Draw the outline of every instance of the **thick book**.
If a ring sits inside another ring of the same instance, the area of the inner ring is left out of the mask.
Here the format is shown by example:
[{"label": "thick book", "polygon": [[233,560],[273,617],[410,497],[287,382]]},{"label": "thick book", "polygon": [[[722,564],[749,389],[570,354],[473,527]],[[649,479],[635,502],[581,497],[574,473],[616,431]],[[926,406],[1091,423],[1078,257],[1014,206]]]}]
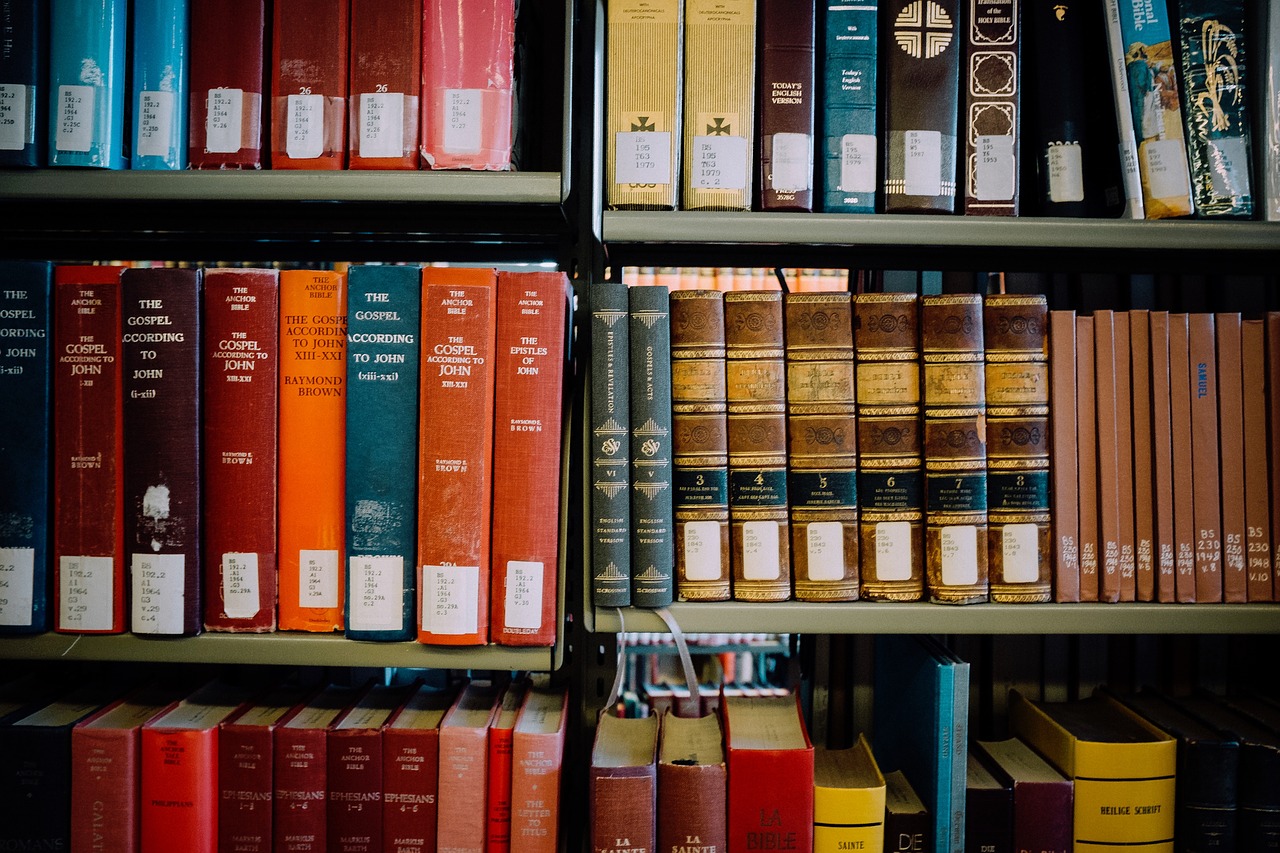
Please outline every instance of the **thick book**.
[{"label": "thick book", "polygon": [[680,208],[687,210],[748,210],[752,207],[755,167],[755,135],[757,4],[752,0],[686,0],[684,7],[684,55]]},{"label": "thick book", "polygon": [[731,576],[729,524],[727,392],[725,368],[725,329],[723,292],[711,289],[673,290],[670,299],[671,348],[672,468],[676,598],[683,601],[727,600],[731,593]]},{"label": "thick book", "polygon": [[734,853],[763,849],[813,850],[814,818],[814,749],[807,732],[798,696],[734,696],[723,694],[719,705],[723,721],[727,771],[727,851]]},{"label": "thick book", "polygon": [[[1246,519],[1244,433],[1244,399],[1247,387],[1243,385],[1242,360],[1242,322],[1240,313],[1222,312],[1214,315],[1217,372],[1221,523],[1221,540],[1222,601],[1239,603],[1247,601]],[[1261,393],[1263,385],[1247,389],[1250,395]]]},{"label": "thick book", "polygon": [[820,207],[823,212],[875,213],[877,208],[878,120],[878,74],[879,44],[877,36],[878,2],[851,4],[840,2],[829,2],[822,6],[817,43],[822,46],[817,71],[821,96],[819,117],[822,161],[818,170],[820,186]]},{"label": "thick book", "polygon": [[860,734],[853,746],[839,749],[814,748],[814,778],[813,853],[836,853],[853,850],[880,851],[884,849],[886,800],[885,780],[877,764],[865,735]]},{"label": "thick book", "polygon": [[673,602],[675,589],[675,559],[673,477],[673,387],[669,290],[661,284],[629,287],[630,400],[631,520],[631,604],[644,607],[662,607]]},{"label": "thick book", "polygon": [[438,805],[440,818],[437,834],[439,848],[443,851],[453,850],[462,853],[481,853],[485,852],[488,826],[487,797],[490,729],[502,710],[503,684],[498,682],[473,680],[459,692],[454,703],[441,721],[439,739],[439,782]]},{"label": "thick book", "polygon": [[190,88],[188,165],[193,169],[263,169],[265,65],[270,43],[266,0],[198,0],[190,8]]},{"label": "thick book", "polygon": [[888,853],[918,853],[927,849],[931,838],[930,816],[927,808],[904,773],[898,770],[889,770],[883,773],[886,781],[885,838],[884,850]]},{"label": "thick book", "polygon": [[[1273,538],[1270,523],[1275,507],[1280,506],[1280,492],[1268,497],[1268,456],[1275,456],[1274,444],[1267,445],[1267,397],[1280,394],[1274,383],[1268,388],[1266,369],[1265,328],[1263,320],[1245,319],[1242,325],[1242,382],[1244,390],[1244,474],[1245,488],[1247,599],[1252,602],[1273,600],[1271,564],[1273,552],[1280,544]],[[1258,393],[1262,389],[1269,389],[1267,393]]]},{"label": "thick book", "polygon": [[1053,597],[1056,602],[1074,602],[1080,599],[1080,586],[1078,445],[1075,310],[1059,309],[1049,312],[1049,466],[1050,482],[1052,578]]},{"label": "thick book", "polygon": [[48,30],[49,25],[48,4],[37,0],[16,0],[7,7],[6,27],[12,35],[12,48],[0,54],[0,168],[19,167],[34,168],[45,165],[46,132],[49,103],[43,87],[47,84],[49,53]]},{"label": "thick book", "polygon": [[[684,0],[644,0],[634,3],[614,3],[608,7],[605,28],[605,120],[604,131],[605,205],[612,209],[675,209],[680,181],[681,83],[683,59],[682,24],[684,16]],[[739,116],[738,136],[750,131],[751,116]]]},{"label": "thick book", "polygon": [[642,717],[617,717],[605,711],[597,720],[588,770],[589,826],[592,853],[607,853],[623,848],[639,853],[655,853],[657,840],[657,752],[659,744],[660,718],[656,716]]},{"label": "thick book", "polygon": [[279,272],[272,269],[207,268],[203,273],[202,354],[202,473],[205,514],[202,565],[204,569],[204,627],[211,631],[268,632],[276,627],[277,569],[277,441],[276,428],[279,387]]},{"label": "thick book", "polygon": [[349,63],[348,167],[353,170],[390,169],[412,170],[418,168],[419,154],[422,37],[421,0],[350,0]]},{"label": "thick book", "polygon": [[1153,457],[1150,312],[1146,310],[1130,310],[1129,315],[1130,341],[1130,357],[1132,462],[1134,519],[1135,599],[1141,601],[1155,601],[1156,571]]},{"label": "thick book", "polygon": [[590,420],[590,489],[592,603],[598,607],[630,606],[631,601],[630,560],[631,517],[630,470],[630,391],[629,286],[619,282],[595,283],[589,290],[591,351]]},{"label": "thick book", "polygon": [[1117,395],[1119,380],[1117,373],[1116,311],[1103,309],[1093,313],[1095,369],[1095,393],[1099,544],[1098,595],[1101,602],[1119,602],[1121,595],[1121,475]]},{"label": "thick book", "polygon": [[419,266],[358,264],[348,268],[348,304],[346,368],[345,529],[347,561],[344,620],[346,636],[355,639],[394,641],[411,639],[415,634],[415,585],[418,538],[418,486],[419,378],[422,295]]},{"label": "thick book", "polygon": [[757,116],[758,138],[758,209],[765,210],[806,212],[813,210],[814,152],[816,109],[815,40],[816,36],[815,3],[790,4],[784,0],[761,0],[759,6]]},{"label": "thick book", "polygon": [[457,0],[424,0],[422,12],[422,121],[420,149],[422,162],[426,168],[504,170],[511,168],[513,142],[516,4],[513,0],[491,0],[464,3]]},{"label": "thick book", "polygon": [[382,800],[384,788],[384,772],[383,727],[407,699],[409,688],[399,685],[374,685],[328,729],[326,745],[327,759],[327,830],[330,848],[355,853],[381,853],[384,849]]},{"label": "thick book", "polygon": [[477,645],[489,641],[491,531],[493,480],[496,272],[488,268],[422,268],[422,362],[417,452],[417,557],[419,600],[417,637],[420,642],[447,645]]},{"label": "thick book", "polygon": [[48,98],[48,166],[126,169],[124,126],[127,96],[127,5],[117,0],[57,0],[49,4],[49,61],[47,87],[43,96]]},{"label": "thick book", "polygon": [[871,600],[920,600],[924,593],[924,490],[919,347],[919,299],[915,293],[858,293],[854,298],[854,327],[858,457],[859,530],[861,597]]},{"label": "thick book", "polygon": [[669,709],[662,714],[657,760],[657,851],[673,852],[689,846],[713,847],[718,851],[725,851],[727,843],[727,771],[720,717],[715,714],[682,718]]},{"label": "thick book", "polygon": [[280,272],[280,379],[278,405],[278,628],[327,633],[343,629],[345,578],[345,415],[347,391],[347,282],[344,273],[320,270],[288,269]]},{"label": "thick book", "polygon": [[507,685],[499,705],[499,709],[489,728],[487,765],[485,849],[486,853],[509,853],[512,847],[512,800],[513,744],[514,727],[529,686],[524,680],[516,680]]},{"label": "thick book", "polygon": [[1168,311],[1151,311],[1149,327],[1150,345],[1151,436],[1152,466],[1152,511],[1154,518],[1155,601],[1168,602],[1176,601],[1176,551],[1174,531],[1173,448],[1170,372],[1170,320]]},{"label": "thick book", "polygon": [[1079,518],[1079,601],[1098,601],[1100,558],[1099,554],[1098,475],[1097,465],[1098,437],[1096,418],[1095,353],[1094,320],[1093,316],[1076,316],[1077,439]]},{"label": "thick book", "polygon": [[978,740],[973,745],[974,751],[992,770],[997,779],[1012,791],[1012,850],[1042,853],[1067,853],[1072,849],[1074,804],[1074,783],[1052,766],[1023,740],[1015,737],[1001,740]]},{"label": "thick book", "polygon": [[1190,381],[1189,314],[1169,314],[1170,411],[1171,415],[1174,555],[1175,559],[1175,599],[1180,602],[1195,602],[1197,598],[1197,547],[1198,543],[1193,463],[1192,390]]},{"label": "thick book", "polygon": [[123,400],[125,515],[125,544],[130,580],[131,631],[138,634],[187,635],[198,633],[203,627],[201,548],[202,541],[201,424],[201,273],[199,269],[128,268],[121,275]]},{"label": "thick book", "polygon": [[127,614],[124,525],[121,285],[122,266],[57,265],[54,271],[53,351],[58,354],[53,369],[54,412],[53,435],[54,514],[53,523],[54,592],[56,604],[54,630],[77,633],[120,633],[126,630]]},{"label": "thick book", "polygon": [[556,620],[559,578],[563,395],[567,351],[568,281],[563,272],[499,272],[497,285],[493,475],[495,507],[520,507],[522,511],[494,513],[492,528],[490,636],[501,645],[550,646],[558,634]]},{"label": "thick book", "polygon": [[134,170],[180,170],[186,168],[188,149],[188,110],[190,75],[190,0],[133,0],[130,57],[131,87],[130,168]]},{"label": "thick book", "polygon": [[882,164],[883,212],[899,213],[955,213],[957,197],[960,71],[962,53],[960,18],[961,4],[955,0],[891,0],[884,4],[881,31],[884,111]]},{"label": "thick book", "polygon": [[1215,316],[1207,313],[1188,314],[1188,370],[1184,375],[1189,387],[1195,531],[1195,601],[1200,602],[1219,602],[1223,600],[1223,573],[1221,469],[1219,454],[1220,428],[1218,406],[1219,388],[1217,366]]},{"label": "thick book", "polygon": [[851,294],[847,292],[789,293],[784,296],[784,323],[788,440],[788,492],[790,500],[794,597],[802,601],[853,601],[859,597],[859,534],[857,488],[856,394]]},{"label": "thick book", "polygon": [[966,48],[961,81],[964,103],[960,108],[965,137],[962,171],[964,182],[963,213],[967,215],[1017,216],[1020,210],[1023,128],[1025,122],[1022,115],[1023,51],[1023,0],[988,0],[972,5],[962,20]]},{"label": "thick book", "polygon": [[346,127],[348,92],[350,0],[273,0],[271,32],[271,105],[268,122],[270,137],[270,169],[339,170],[345,168],[347,150]]},{"label": "thick book", "polygon": [[559,850],[560,828],[562,821],[561,793],[569,717],[569,693],[565,690],[535,685],[527,692],[515,723],[512,739],[511,819],[511,845],[521,853],[554,853]]},{"label": "thick book", "polygon": [[1011,786],[996,777],[973,751],[977,746],[971,746],[966,763],[965,818],[965,853],[995,853],[1017,850],[1013,845],[1013,792]]},{"label": "thick book", "polygon": [[50,627],[50,511],[53,484],[51,447],[53,408],[52,316],[53,268],[51,262],[0,261],[0,336],[7,342],[0,350],[0,397],[8,402],[0,411],[0,482],[6,484],[0,492],[0,586],[6,593],[0,600],[0,634],[41,633]]},{"label": "thick book", "polygon": [[422,684],[387,724],[383,732],[383,783],[382,802],[383,836],[392,849],[416,850],[427,853],[436,849],[438,814],[439,724],[455,698],[454,692]]}]

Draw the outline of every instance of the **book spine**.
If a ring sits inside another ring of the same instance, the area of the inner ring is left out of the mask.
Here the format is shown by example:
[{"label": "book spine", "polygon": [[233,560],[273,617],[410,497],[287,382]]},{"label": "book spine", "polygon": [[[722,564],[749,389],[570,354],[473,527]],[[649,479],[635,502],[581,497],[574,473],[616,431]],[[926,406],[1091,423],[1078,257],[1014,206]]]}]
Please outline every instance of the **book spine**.
[{"label": "book spine", "polygon": [[554,733],[523,732],[517,727],[513,743],[513,755],[511,836],[513,847],[523,853],[555,853],[559,848],[559,829],[563,822],[559,792],[563,770],[566,731],[562,728]]},{"label": "book spine", "polygon": [[49,43],[48,38],[48,4],[39,0],[14,0],[7,8],[6,27],[12,35],[12,48],[0,54],[0,104],[0,167],[37,167],[45,165],[46,131],[48,120],[48,100],[43,88],[48,80]]},{"label": "book spine", "polygon": [[1056,602],[1074,602],[1080,599],[1079,501],[1077,404],[1075,310],[1054,310],[1049,313],[1050,387],[1050,454],[1053,593]]},{"label": "book spine", "polygon": [[630,485],[630,358],[628,285],[620,283],[597,283],[590,289],[592,362],[591,381],[591,426],[592,600],[596,607],[629,606],[631,602],[630,573],[631,502]]},{"label": "book spine", "polygon": [[1024,115],[1023,128],[1028,126],[1027,116],[1034,116],[1025,144],[1035,147],[1026,154],[1035,158],[1035,171],[1038,179],[1036,211],[1044,215],[1081,217],[1088,214],[1085,151],[1093,158],[1095,140],[1089,136],[1088,101],[1082,67],[1089,57],[1087,33],[1091,25],[1101,29],[1100,22],[1082,14],[1071,14],[1068,8],[1059,16],[1054,3],[1032,2],[1025,5],[1024,18],[1028,42],[1033,46],[1026,50],[1023,80],[1034,98],[1035,110]]},{"label": "book spine", "polygon": [[1131,356],[1133,484],[1133,504],[1135,511],[1135,579],[1136,601],[1155,601],[1156,569],[1153,458],[1150,313],[1144,310],[1129,311]]},{"label": "book spine", "polygon": [[1049,853],[1064,853],[1072,849],[1073,831],[1073,783],[1068,780],[1053,782],[1035,782],[1020,780],[1015,783],[1014,820],[1014,850],[1034,850]]},{"label": "book spine", "polygon": [[1121,601],[1134,601],[1136,597],[1136,539],[1133,474],[1131,331],[1128,312],[1116,312],[1115,317],[1116,412],[1116,438],[1119,504],[1119,529],[1120,533],[1119,570],[1120,581],[1119,592]]},{"label": "book spine", "polygon": [[727,774],[724,764],[688,765],[660,762],[657,766],[657,845],[655,850],[672,853],[688,845],[690,838],[698,838],[697,844],[706,847],[715,846],[718,851],[726,851],[727,835]]},{"label": "book spine", "polygon": [[728,478],[727,392],[725,374],[725,336],[723,294],[717,290],[675,290],[670,297],[671,346],[673,512],[675,528],[675,581],[677,598],[690,601],[728,600],[731,590]]},{"label": "book spine", "polygon": [[[124,169],[124,119],[126,96],[126,46],[127,8],[124,2],[96,0],[59,0],[50,5],[49,39],[50,43],[49,74],[47,93],[49,100],[48,165],[113,169]],[[95,72],[85,74],[86,66]]]},{"label": "book spine", "polygon": [[759,130],[759,166],[760,210],[807,211],[813,210],[814,139],[815,133],[815,3],[794,4],[781,0],[761,0],[759,23],[759,87],[757,91],[757,114]]},{"label": "book spine", "polygon": [[353,170],[374,169],[415,170],[418,165],[422,40],[421,0],[350,0],[350,51],[348,167]]},{"label": "book spine", "polygon": [[1176,601],[1176,545],[1174,531],[1174,490],[1172,422],[1170,383],[1169,313],[1165,311],[1152,311],[1150,315],[1151,441],[1152,446],[1154,534],[1154,543],[1156,570],[1156,601],[1171,602]]},{"label": "book spine", "polygon": [[131,83],[132,87],[131,170],[180,170],[186,168],[188,145],[187,129],[189,90],[189,0],[134,0],[132,14]]},{"label": "book spine", "polygon": [[858,424],[858,475],[861,596],[870,600],[920,600],[924,593],[924,490],[919,347],[919,301],[915,293],[862,293],[854,298],[855,369]]},{"label": "book spine", "polygon": [[987,415],[988,557],[992,601],[1020,602],[1052,600],[1053,546],[1050,523],[1050,398],[1047,300],[1042,296],[990,295],[984,303],[985,377]]},{"label": "book spine", "polygon": [[487,760],[487,728],[468,729],[447,726],[441,729],[439,748],[439,806],[443,819],[439,821],[437,840],[440,853],[484,853],[486,846],[487,812],[485,806],[488,771]]},{"label": "book spine", "polygon": [[1223,600],[1223,573],[1221,468],[1219,459],[1218,386],[1215,345],[1215,315],[1194,312],[1189,315],[1189,369],[1185,375],[1190,389],[1191,434],[1196,570],[1195,593],[1197,602],[1219,602]]},{"label": "book spine", "polygon": [[1138,163],[1138,137],[1134,117],[1133,104],[1126,52],[1126,43],[1122,29],[1120,8],[1124,0],[1102,0],[1105,16],[1108,54],[1120,157],[1122,184],[1126,202],[1120,218],[1129,219],[1142,219],[1146,217],[1143,186]]},{"label": "book spine", "polygon": [[686,0],[684,10],[683,150],[681,156],[680,208],[687,209],[751,210],[754,169],[757,13],[755,0]]},{"label": "book spine", "polygon": [[673,602],[675,587],[674,506],[672,482],[672,401],[671,326],[669,292],[663,284],[629,287],[630,399],[631,426],[629,455],[631,460],[631,601],[634,606],[661,607]]},{"label": "book spine", "polygon": [[37,633],[47,631],[50,623],[49,602],[50,508],[52,491],[51,463],[52,387],[52,265],[48,262],[0,261],[0,337],[7,342],[0,350],[0,397],[8,403],[0,409],[0,479],[6,485],[0,492],[0,590],[0,633]]},{"label": "book spine", "polygon": [[1195,602],[1197,598],[1197,543],[1192,444],[1192,401],[1191,384],[1188,378],[1191,374],[1189,343],[1189,314],[1169,314],[1169,343],[1174,526],[1175,556],[1175,599],[1180,602]]},{"label": "book spine", "polygon": [[877,1],[855,5],[828,1],[822,22],[821,87],[821,119],[824,161],[821,170],[821,209],[826,212],[874,213],[877,205],[876,191],[878,82]]},{"label": "book spine", "polygon": [[[1280,492],[1268,500],[1268,459],[1276,455],[1274,448],[1269,452],[1267,441],[1267,399],[1277,394],[1274,384],[1268,389],[1265,361],[1265,321],[1246,319],[1242,325],[1242,387],[1249,390],[1243,396],[1246,536],[1245,548],[1247,563],[1247,601],[1273,601],[1271,568],[1272,552],[1276,545],[1269,527],[1272,509],[1280,500]],[[1280,460],[1272,460],[1272,464],[1280,465]]]},{"label": "book spine", "polygon": [[1240,313],[1217,313],[1214,318],[1216,344],[1221,511],[1222,523],[1221,532],[1223,601],[1241,603],[1247,601],[1248,584],[1246,550],[1246,461],[1244,453],[1244,391],[1242,367],[1242,321]]},{"label": "book spine", "polygon": [[645,767],[611,768],[591,767],[589,779],[591,853],[609,853],[618,849],[618,839],[627,839],[627,848],[635,853],[657,853],[656,804],[657,791],[656,768],[651,764]]},{"label": "book spine", "polygon": [[70,779],[70,846],[65,849],[84,850],[109,850],[135,851],[139,849],[139,796],[137,786],[140,778],[139,753],[140,734],[137,728],[113,729],[86,728],[77,726],[71,730],[69,775]]},{"label": "book spine", "polygon": [[416,851],[420,853],[435,853],[438,813],[438,758],[439,746],[437,729],[417,730],[386,728],[383,734],[384,759],[383,836],[389,849],[397,851]]},{"label": "book spine", "polygon": [[271,169],[340,170],[346,167],[346,119],[348,92],[349,24],[349,0],[274,0],[273,5],[271,114],[270,112]]},{"label": "book spine", "polygon": [[1263,194],[1263,218],[1269,221],[1280,221],[1280,7],[1268,3],[1265,14],[1265,61],[1259,64],[1265,69],[1265,78],[1260,88],[1263,92],[1262,106],[1259,116],[1262,126],[1260,136]]},{"label": "book spine", "polygon": [[123,455],[120,267],[57,266],[55,270],[53,392],[57,404],[53,414],[54,496],[53,546],[56,602],[55,630],[78,633],[120,633],[126,630]]},{"label": "book spine", "polygon": [[1019,0],[980,0],[973,4],[965,17],[966,55],[962,84],[965,96],[964,123],[966,130],[964,209],[966,215],[1016,216],[1019,212],[1022,135],[1021,99],[1023,3]]},{"label": "book spine", "polygon": [[327,754],[327,832],[331,847],[350,853],[380,853],[384,849],[382,815],[383,775],[381,733],[379,729],[331,729],[328,734]]},{"label": "book spine", "polygon": [[301,844],[310,844],[312,850],[327,850],[328,830],[326,808],[328,785],[328,763],[327,732],[325,728],[291,728],[283,726],[277,729],[273,745],[274,754],[273,803],[273,850],[286,850]]},{"label": "book spine", "polygon": [[[371,640],[407,640],[415,636],[415,569],[417,554],[419,387],[421,292],[419,267],[412,265],[353,265],[348,272],[348,288],[345,508],[347,553],[345,631],[349,638]],[[376,421],[378,430],[366,428]]]},{"label": "book spine", "polygon": [[1095,379],[1099,540],[1099,601],[1110,602],[1120,601],[1120,577],[1121,531],[1119,442],[1117,419],[1117,359],[1115,311],[1098,309],[1093,316],[1095,355]]},{"label": "book spine", "polygon": [[784,318],[788,439],[788,494],[790,498],[794,589],[795,599],[805,601],[854,601],[859,595],[859,538],[857,488],[855,397],[851,295],[847,292],[789,293],[784,298]]},{"label": "book spine", "polygon": [[1099,601],[1099,562],[1098,472],[1097,470],[1098,438],[1096,419],[1095,341],[1093,316],[1077,316],[1076,322],[1077,436],[1078,462],[1080,601]]},{"label": "book spine", "polygon": [[24,847],[51,850],[69,850],[72,831],[69,822],[69,793],[72,789],[72,750],[69,726],[54,727],[21,725],[0,727],[0,746],[5,756],[6,771],[0,778],[0,793],[11,803],[21,803],[23,808],[8,807],[5,821],[0,826],[0,843],[20,850]]},{"label": "book spine", "polygon": [[1271,516],[1272,570],[1273,598],[1280,602],[1280,511],[1276,511],[1280,504],[1280,461],[1276,457],[1274,448],[1280,445],[1280,311],[1271,311],[1266,314],[1266,366],[1269,409],[1269,446],[1272,450],[1270,469],[1270,491],[1273,503]]},{"label": "book spine", "polygon": [[177,849],[199,853],[216,853],[219,798],[217,775],[217,729],[173,730],[144,727],[141,734],[140,769],[140,850],[144,853],[157,853]]},{"label": "book spine", "polygon": [[931,599],[943,603],[964,604],[989,600],[988,541],[987,461],[985,419],[984,345],[981,295],[963,294],[922,297],[921,309],[924,424],[925,509],[925,560],[926,580]]},{"label": "book spine", "polygon": [[513,758],[513,730],[509,727],[492,727],[489,732],[486,801],[485,853],[510,853],[512,846],[512,780]]},{"label": "book spine", "polygon": [[344,503],[347,300],[345,275],[333,271],[285,270],[280,273],[280,372],[278,434],[279,628],[327,633],[343,629],[345,507]]},{"label": "book spine", "polygon": [[727,774],[727,850],[731,853],[746,853],[750,850],[792,848],[799,851],[813,851],[813,750],[796,748],[784,750],[729,750]]},{"label": "book spine", "polygon": [[522,507],[521,513],[495,513],[492,529],[490,636],[499,643],[513,645],[551,645],[558,633],[556,624],[560,531],[563,387],[566,357],[567,279],[562,272],[500,272],[498,276],[496,314],[494,481],[494,507]]},{"label": "book spine", "polygon": [[201,0],[190,7],[190,51],[189,166],[194,169],[262,169],[264,64],[269,42],[265,0]]},{"label": "book spine", "polygon": [[273,846],[273,728],[266,726],[239,726],[233,724],[220,727],[218,741],[218,853],[271,853]]},{"label": "book spine", "polygon": [[726,381],[732,594],[735,599],[747,601],[784,601],[792,595],[787,477],[785,358],[782,294],[776,291],[733,291],[725,294],[726,352]]}]

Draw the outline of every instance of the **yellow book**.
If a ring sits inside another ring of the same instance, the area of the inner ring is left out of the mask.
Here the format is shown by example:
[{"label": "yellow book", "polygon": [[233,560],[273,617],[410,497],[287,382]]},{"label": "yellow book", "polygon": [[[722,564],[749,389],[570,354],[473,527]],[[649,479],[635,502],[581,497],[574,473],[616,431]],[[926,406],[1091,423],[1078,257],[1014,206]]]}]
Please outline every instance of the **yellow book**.
[{"label": "yellow book", "polygon": [[877,765],[865,736],[860,734],[855,745],[846,749],[814,748],[814,853],[846,853],[850,851],[884,851],[884,824],[886,804],[886,782]]}]

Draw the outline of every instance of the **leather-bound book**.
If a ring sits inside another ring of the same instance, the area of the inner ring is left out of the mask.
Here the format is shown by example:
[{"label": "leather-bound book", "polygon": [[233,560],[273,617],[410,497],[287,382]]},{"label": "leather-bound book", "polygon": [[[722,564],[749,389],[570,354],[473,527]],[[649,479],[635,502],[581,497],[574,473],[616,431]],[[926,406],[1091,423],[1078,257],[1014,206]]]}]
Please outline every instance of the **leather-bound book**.
[{"label": "leather-bound book", "polygon": [[1223,601],[1238,603],[1247,601],[1246,514],[1244,435],[1244,396],[1258,394],[1262,386],[1243,386],[1242,361],[1242,322],[1240,313],[1224,312],[1214,315],[1217,369],[1220,482],[1222,524],[1221,532]]},{"label": "leather-bound book", "polygon": [[[1244,443],[1247,582],[1247,600],[1252,601],[1268,601],[1273,599],[1271,568],[1272,553],[1277,547],[1270,525],[1273,510],[1280,502],[1280,492],[1268,498],[1268,461],[1277,454],[1275,444],[1267,445],[1267,396],[1257,390],[1267,388],[1264,320],[1247,319],[1242,322],[1242,383],[1244,390]],[[1273,384],[1268,392],[1273,398],[1279,393]],[[1271,464],[1280,466],[1280,461],[1271,459]]]},{"label": "leather-bound book", "polygon": [[1054,600],[1060,602],[1078,601],[1080,597],[1079,513],[1078,446],[1075,310],[1054,310],[1049,312],[1050,457],[1052,560]]},{"label": "leather-bound book", "polygon": [[964,18],[966,53],[962,78],[964,104],[961,108],[965,145],[962,173],[965,177],[963,212],[967,215],[1018,216],[1020,209],[1023,127],[1021,96],[1023,81],[1023,0],[981,0],[972,4]]},{"label": "leather-bound book", "polygon": [[759,210],[812,211],[813,194],[815,119],[815,3],[793,3],[786,0],[762,0],[760,7],[758,46],[759,58],[759,83],[757,91],[757,119],[759,130]]},{"label": "leather-bound book", "polygon": [[590,425],[591,463],[591,553],[592,603],[599,607],[629,606],[631,602],[630,573],[631,502],[630,489],[630,403],[629,286],[619,282],[594,283],[589,292],[591,319]]},{"label": "leather-bound book", "polygon": [[191,5],[190,107],[188,163],[191,169],[260,169],[264,167],[264,68],[270,43],[266,0],[200,0]]},{"label": "leather-bound book", "polygon": [[273,0],[271,55],[270,169],[340,170],[345,168],[347,149],[346,126],[348,91],[350,0]]}]

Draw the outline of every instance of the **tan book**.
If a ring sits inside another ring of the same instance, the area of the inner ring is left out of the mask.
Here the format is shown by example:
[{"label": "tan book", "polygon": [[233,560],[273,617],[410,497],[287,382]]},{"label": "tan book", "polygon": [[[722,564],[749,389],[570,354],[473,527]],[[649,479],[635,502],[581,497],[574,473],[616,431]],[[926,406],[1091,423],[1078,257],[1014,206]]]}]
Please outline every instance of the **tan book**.
[{"label": "tan book", "polygon": [[1098,440],[1096,422],[1094,318],[1090,315],[1076,318],[1077,372],[1078,465],[1080,592],[1080,601],[1093,602],[1098,600],[1099,544],[1097,449]]},{"label": "tan book", "polygon": [[854,601],[859,595],[855,391],[851,294],[847,292],[788,293],[784,297],[784,315],[788,441],[788,488],[791,513],[792,552],[795,599],[806,601]]},{"label": "tan book", "polygon": [[1169,343],[1173,488],[1175,559],[1175,599],[1179,602],[1196,602],[1196,526],[1194,514],[1191,407],[1189,332],[1189,314],[1169,314]]},{"label": "tan book", "polygon": [[1120,533],[1119,572],[1120,578],[1119,601],[1134,601],[1136,596],[1136,546],[1133,462],[1132,423],[1131,332],[1128,312],[1116,312],[1114,327],[1116,354],[1115,368],[1116,380],[1116,443],[1119,501],[1119,529]]},{"label": "tan book", "polygon": [[[1280,453],[1275,448],[1280,445],[1280,310],[1267,313],[1266,349],[1267,381],[1269,405],[1269,447],[1271,451],[1271,494],[1274,505],[1280,505],[1280,457]],[[1280,511],[1273,511],[1271,515],[1272,566],[1273,599],[1280,600]]]},{"label": "tan book", "polygon": [[1216,343],[1221,511],[1222,583],[1223,601],[1236,603],[1247,602],[1246,515],[1242,365],[1242,329],[1240,313],[1217,313],[1214,318]]},{"label": "tan book", "polygon": [[[1245,391],[1243,399],[1247,583],[1247,600],[1252,601],[1273,601],[1271,569],[1272,550],[1277,546],[1271,535],[1270,523],[1272,508],[1280,498],[1280,493],[1268,500],[1268,456],[1276,456],[1275,444],[1267,445],[1267,393],[1265,330],[1264,321],[1247,319],[1242,322],[1242,386]],[[1272,459],[1272,464],[1280,465],[1280,459]],[[1269,392],[1273,397],[1276,393],[1273,385]]]},{"label": "tan book", "polygon": [[1170,393],[1169,315],[1167,311],[1151,311],[1149,317],[1150,375],[1151,393],[1151,438],[1153,485],[1154,536],[1156,601],[1171,602],[1176,600],[1175,582],[1176,578],[1174,520],[1174,504],[1172,446],[1172,419]]},{"label": "tan book", "polygon": [[1150,312],[1143,310],[1129,311],[1132,403],[1133,503],[1135,514],[1135,564],[1136,600],[1151,601],[1155,599],[1155,544],[1154,481],[1152,458],[1151,339]]},{"label": "tan book", "polygon": [[915,293],[862,293],[854,296],[854,326],[856,393],[858,408],[858,476],[861,597],[871,600],[916,601],[924,595],[923,444],[919,351],[919,299]]},{"label": "tan book", "polygon": [[1054,600],[1060,602],[1080,601],[1079,497],[1077,442],[1076,319],[1075,310],[1054,310],[1049,313],[1050,384],[1050,455],[1053,576]]},{"label": "tan book", "polygon": [[1215,343],[1215,319],[1212,314],[1194,313],[1188,316],[1189,365],[1186,380],[1189,386],[1191,421],[1191,437],[1195,547],[1195,592],[1197,602],[1221,602],[1223,597],[1222,570],[1222,502],[1219,455],[1218,396]]},{"label": "tan book", "polygon": [[1118,434],[1117,430],[1116,357],[1114,310],[1099,310],[1094,312],[1096,422],[1097,426],[1097,469],[1099,532],[1099,601],[1114,602],[1120,600],[1120,543],[1121,535]]}]

